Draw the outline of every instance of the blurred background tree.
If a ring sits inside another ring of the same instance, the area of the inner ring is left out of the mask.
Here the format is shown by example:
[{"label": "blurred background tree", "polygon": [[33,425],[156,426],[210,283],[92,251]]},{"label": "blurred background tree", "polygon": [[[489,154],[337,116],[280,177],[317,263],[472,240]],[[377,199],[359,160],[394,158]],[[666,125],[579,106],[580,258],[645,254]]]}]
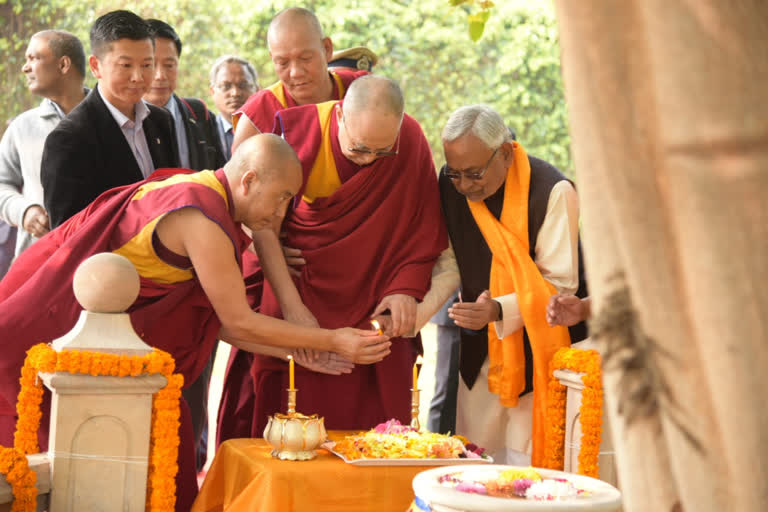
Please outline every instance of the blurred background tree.
[{"label": "blurred background tree", "polygon": [[[309,0],[302,4],[273,0],[231,0],[224,2],[193,0],[167,0],[162,4],[147,0],[79,2],[72,0],[0,0],[0,47],[5,58],[0,61],[0,97],[5,107],[0,115],[0,131],[15,116],[41,102],[27,91],[21,69],[28,40],[38,30],[49,28],[67,29],[80,37],[89,54],[88,31],[95,18],[118,7],[131,10],[142,16],[162,19],[175,27],[184,44],[180,65],[178,94],[203,98],[212,108],[208,88],[209,65],[221,54],[234,53],[251,60],[258,72],[262,88],[276,81],[265,43],[267,26],[274,14],[286,7],[302,5],[315,11],[336,49],[366,44],[381,58],[375,71],[397,79],[406,93],[407,111],[421,123],[439,166],[444,162],[439,134],[449,114],[460,105],[485,102],[500,112],[528,152],[551,162],[572,178],[573,174],[559,57],[559,45],[553,7],[550,2],[526,2],[522,0],[500,0],[486,10],[489,14],[477,43],[472,41],[468,19],[477,12],[479,3],[453,0],[387,0],[349,0],[343,4],[330,0]],[[86,82],[91,87],[95,80],[89,75]]]}]

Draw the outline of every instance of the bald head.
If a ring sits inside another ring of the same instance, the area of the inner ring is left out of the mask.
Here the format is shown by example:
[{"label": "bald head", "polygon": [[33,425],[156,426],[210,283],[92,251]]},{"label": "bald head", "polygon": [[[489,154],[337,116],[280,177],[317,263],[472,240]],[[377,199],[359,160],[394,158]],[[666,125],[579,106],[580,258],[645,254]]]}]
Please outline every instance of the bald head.
[{"label": "bald head", "polygon": [[404,102],[401,89],[396,82],[386,77],[371,75],[365,75],[352,82],[343,101],[336,105],[336,120],[340,128],[337,136],[342,153],[347,159],[360,166],[369,165],[379,158],[397,155],[398,150],[396,144],[399,140],[399,134],[404,117]]},{"label": "bald head", "polygon": [[302,182],[302,167],[296,155],[287,142],[274,134],[258,134],[247,139],[238,146],[231,159],[224,168],[232,196],[233,220],[244,224],[254,232],[273,224],[277,226],[285,214],[287,205],[291,198],[298,193]]},{"label": "bald head", "polygon": [[300,161],[291,146],[282,138],[274,134],[262,133],[249,138],[238,146],[231,159],[224,167],[225,172],[230,183],[236,182],[248,171],[254,171],[261,182],[268,182],[279,176],[291,181],[300,180],[302,174]]},{"label": "bald head", "polygon": [[320,42],[324,37],[322,28],[318,19],[312,11],[304,8],[288,8],[277,14],[272,20],[269,26],[267,36],[267,42],[270,49],[283,37],[286,32],[297,33],[301,33],[312,38]]},{"label": "bald head", "polygon": [[271,22],[267,37],[269,52],[276,74],[289,96],[299,105],[320,103],[333,99],[333,81],[328,73],[327,64],[333,53],[333,45],[330,38],[324,36],[317,17],[311,11],[301,8],[292,8],[281,12]]},{"label": "bald head", "polygon": [[362,112],[374,112],[380,115],[390,115],[401,119],[404,112],[404,99],[402,91],[395,81],[386,77],[374,75],[365,75],[353,81],[346,94],[343,105],[344,113],[351,117]]}]

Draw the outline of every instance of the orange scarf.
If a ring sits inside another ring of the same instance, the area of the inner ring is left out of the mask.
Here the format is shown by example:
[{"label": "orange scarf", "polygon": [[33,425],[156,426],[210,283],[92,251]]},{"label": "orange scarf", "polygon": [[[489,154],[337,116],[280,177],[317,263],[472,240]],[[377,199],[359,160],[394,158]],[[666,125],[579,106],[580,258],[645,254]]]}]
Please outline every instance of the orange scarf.
[{"label": "orange scarf", "polygon": [[[496,220],[483,201],[476,202],[468,201],[469,208],[493,255],[490,276],[490,290],[492,298],[516,292],[523,321],[528,334],[533,356],[533,391],[534,395],[532,435],[533,447],[532,464],[539,467],[544,460],[546,398],[548,383],[548,363],[559,348],[570,346],[570,337],[567,328],[560,326],[552,328],[546,323],[545,310],[550,296],[556,293],[554,286],[545,280],[529,254],[528,219],[528,198],[531,170],[527,155],[519,143],[513,141],[514,159],[507,172],[503,206],[500,219]],[[523,328],[499,341],[494,328],[489,325],[488,331],[489,353],[489,391],[499,395],[501,403],[507,407],[517,407],[519,394],[525,389],[525,362],[523,344]]]}]

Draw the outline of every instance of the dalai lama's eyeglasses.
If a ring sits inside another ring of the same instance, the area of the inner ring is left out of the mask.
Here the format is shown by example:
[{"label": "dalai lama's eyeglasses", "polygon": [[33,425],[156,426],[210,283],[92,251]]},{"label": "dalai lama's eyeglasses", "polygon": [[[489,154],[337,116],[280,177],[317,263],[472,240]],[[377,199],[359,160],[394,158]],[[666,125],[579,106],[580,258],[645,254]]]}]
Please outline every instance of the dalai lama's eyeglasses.
[{"label": "dalai lama's eyeglasses", "polygon": [[475,172],[469,172],[453,169],[446,164],[443,172],[446,177],[453,180],[459,180],[463,177],[475,181],[482,179],[482,178],[487,171],[489,167],[500,147],[499,145],[494,151],[482,170]]},{"label": "dalai lama's eyeglasses", "polygon": [[[343,114],[341,120],[346,135],[352,146],[346,149],[350,152],[358,155],[365,156],[373,155],[377,158],[382,157],[396,156],[399,152],[400,135],[399,130],[395,141],[389,146],[389,150],[374,151],[364,147],[356,147],[353,142],[346,128],[346,125]],[[396,144],[398,146],[391,150],[391,148]]]}]

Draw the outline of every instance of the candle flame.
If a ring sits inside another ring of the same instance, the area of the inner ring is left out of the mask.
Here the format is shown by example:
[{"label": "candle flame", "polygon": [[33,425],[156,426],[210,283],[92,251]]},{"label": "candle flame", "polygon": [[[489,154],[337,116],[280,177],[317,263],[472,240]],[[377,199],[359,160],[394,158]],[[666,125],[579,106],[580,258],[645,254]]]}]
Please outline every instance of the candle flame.
[{"label": "candle flame", "polygon": [[379,323],[376,319],[375,319],[371,321],[371,323],[373,327],[377,332],[380,335],[384,334]]},{"label": "candle flame", "polygon": [[292,355],[288,355],[287,358],[288,360],[292,360],[293,358],[293,356]]},{"label": "candle flame", "polygon": [[419,354],[415,362],[416,365],[423,365],[423,357],[420,355]]}]

